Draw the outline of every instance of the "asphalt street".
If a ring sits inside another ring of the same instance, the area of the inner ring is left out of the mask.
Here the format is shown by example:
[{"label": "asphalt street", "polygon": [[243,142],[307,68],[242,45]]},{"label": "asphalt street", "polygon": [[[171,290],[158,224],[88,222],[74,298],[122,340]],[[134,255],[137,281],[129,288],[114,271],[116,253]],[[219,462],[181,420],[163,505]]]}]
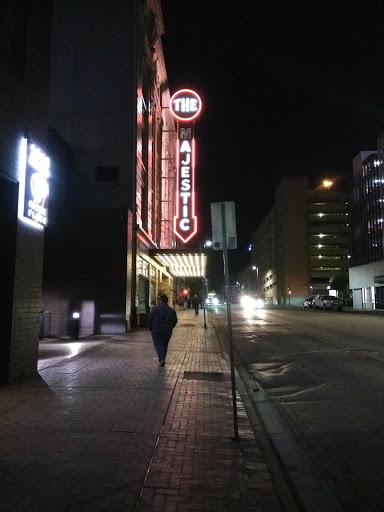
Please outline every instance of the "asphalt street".
[{"label": "asphalt street", "polygon": [[[346,312],[302,310],[296,308],[247,310],[232,305],[231,313],[236,361],[236,366],[244,381],[255,410],[262,421],[290,486],[305,511],[384,511],[384,435],[382,427],[384,419],[384,350],[382,344],[384,317],[380,314],[361,314]],[[227,313],[225,305],[210,312],[210,319],[225,340],[227,332]]]}]

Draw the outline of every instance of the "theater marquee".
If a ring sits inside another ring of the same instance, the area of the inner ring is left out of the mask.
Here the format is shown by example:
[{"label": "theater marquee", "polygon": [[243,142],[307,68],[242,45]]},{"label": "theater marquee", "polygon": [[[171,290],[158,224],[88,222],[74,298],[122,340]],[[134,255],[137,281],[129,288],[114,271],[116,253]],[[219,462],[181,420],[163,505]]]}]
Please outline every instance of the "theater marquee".
[{"label": "theater marquee", "polygon": [[185,243],[189,241],[197,232],[197,218],[195,214],[195,151],[194,128],[194,122],[200,113],[202,105],[200,97],[194,91],[187,89],[182,89],[175,93],[171,99],[171,113],[177,121],[177,134],[176,157],[177,173],[176,196],[176,214],[174,218],[174,233]]}]

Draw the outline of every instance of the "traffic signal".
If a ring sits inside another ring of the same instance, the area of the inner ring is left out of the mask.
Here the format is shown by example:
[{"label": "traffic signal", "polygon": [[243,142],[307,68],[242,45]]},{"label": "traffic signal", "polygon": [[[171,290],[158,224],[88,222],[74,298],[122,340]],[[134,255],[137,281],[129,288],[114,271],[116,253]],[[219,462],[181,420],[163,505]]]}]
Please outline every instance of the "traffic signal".
[{"label": "traffic signal", "polygon": [[290,296],[291,294],[291,290],[289,288],[288,293]]}]

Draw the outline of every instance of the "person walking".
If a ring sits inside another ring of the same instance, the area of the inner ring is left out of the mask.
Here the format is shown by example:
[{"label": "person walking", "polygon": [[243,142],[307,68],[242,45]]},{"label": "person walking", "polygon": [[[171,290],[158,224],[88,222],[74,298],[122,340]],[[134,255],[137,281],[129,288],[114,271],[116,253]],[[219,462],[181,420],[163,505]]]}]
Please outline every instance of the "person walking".
[{"label": "person walking", "polygon": [[195,314],[196,316],[199,312],[199,308],[200,302],[199,297],[195,294],[192,300],[192,305],[195,310]]},{"label": "person walking", "polygon": [[158,305],[151,310],[148,316],[147,324],[150,331],[155,349],[158,356],[160,366],[164,367],[168,348],[168,345],[173,332],[173,329],[176,325],[178,321],[176,311],[168,305],[168,296],[163,293],[160,297],[160,301]]}]

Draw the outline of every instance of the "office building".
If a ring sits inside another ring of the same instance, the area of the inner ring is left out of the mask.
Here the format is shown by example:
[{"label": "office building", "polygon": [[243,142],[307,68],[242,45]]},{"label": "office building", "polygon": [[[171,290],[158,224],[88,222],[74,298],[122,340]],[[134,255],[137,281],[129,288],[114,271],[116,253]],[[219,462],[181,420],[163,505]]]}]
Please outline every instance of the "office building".
[{"label": "office building", "polygon": [[347,189],[341,178],[332,180],[316,180],[303,177],[282,178],[275,192],[275,204],[252,236],[251,267],[257,270],[258,293],[265,298],[267,302],[273,304],[302,306],[305,296],[326,293],[346,294],[349,260],[349,225]]},{"label": "office building", "polygon": [[383,237],[384,207],[384,134],[378,138],[378,148],[374,151],[364,151],[358,154],[353,160],[353,182],[350,197],[351,225],[351,267],[349,271],[349,282],[353,297],[353,307],[359,309],[384,309],[384,241]]}]

